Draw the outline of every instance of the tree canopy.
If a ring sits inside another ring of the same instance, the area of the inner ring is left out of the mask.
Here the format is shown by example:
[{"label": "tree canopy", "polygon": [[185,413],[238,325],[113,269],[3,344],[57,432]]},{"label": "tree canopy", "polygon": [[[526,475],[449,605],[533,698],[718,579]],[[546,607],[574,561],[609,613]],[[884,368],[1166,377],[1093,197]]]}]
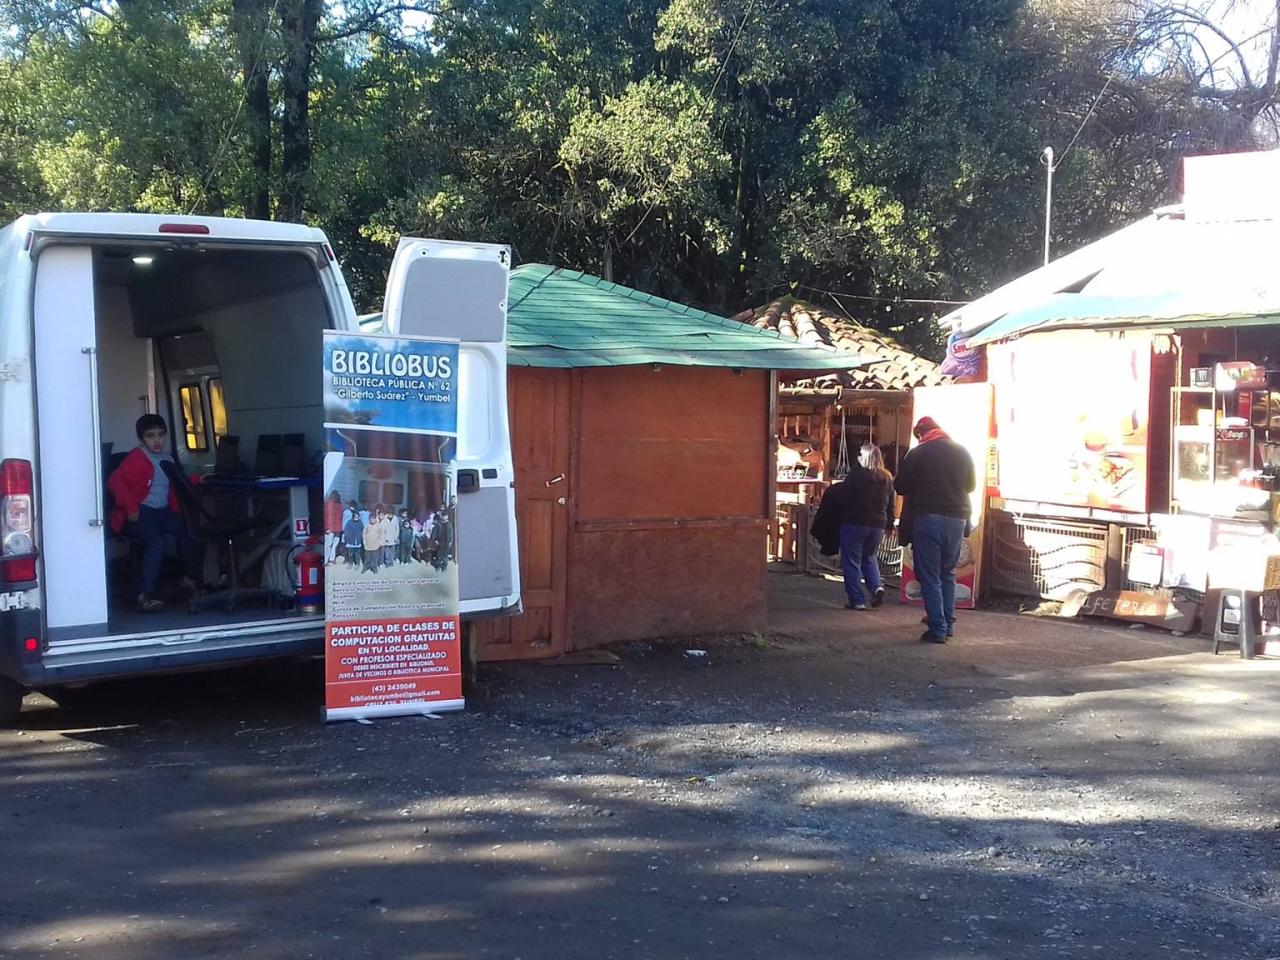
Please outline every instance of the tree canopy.
[{"label": "tree canopy", "polygon": [[827,301],[928,351],[936,350],[931,316],[1039,263],[1046,144],[1057,150],[1053,238],[1057,251],[1080,245],[1176,196],[1183,155],[1275,144],[1280,36],[1274,20],[1256,36],[1236,38],[1197,9],[1139,0],[343,0],[0,0],[0,205],[8,216],[39,208],[167,211],[302,220],[324,227],[338,249],[359,307],[377,308],[391,251],[402,233],[511,243],[519,260],[571,266],[726,314],[792,291]]}]

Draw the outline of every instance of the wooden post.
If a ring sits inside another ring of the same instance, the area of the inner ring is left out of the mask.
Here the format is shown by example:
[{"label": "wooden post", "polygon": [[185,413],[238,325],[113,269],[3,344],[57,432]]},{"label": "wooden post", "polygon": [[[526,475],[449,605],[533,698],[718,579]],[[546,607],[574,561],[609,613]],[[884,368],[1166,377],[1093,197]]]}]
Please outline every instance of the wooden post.
[{"label": "wooden post", "polygon": [[822,456],[819,477],[823,482],[827,481],[830,475],[830,464],[832,437],[832,419],[834,412],[834,403],[823,412],[821,431]]},{"label": "wooden post", "polygon": [[1126,573],[1125,568],[1123,528],[1115,524],[1109,524],[1107,529],[1106,556],[1104,571],[1104,582],[1107,590],[1125,590]]},{"label": "wooden post", "polygon": [[471,621],[462,621],[462,629],[461,644],[464,698],[474,691],[478,681],[478,650],[479,646],[476,635],[476,624]]},{"label": "wooden post", "polygon": [[766,487],[765,518],[773,516],[776,510],[777,494],[778,454],[778,405],[777,401],[778,391],[777,372],[770,370],[769,375],[766,426],[766,468],[767,472]]},{"label": "wooden post", "polygon": [[803,570],[809,566],[809,503],[802,503],[795,510],[796,534],[796,566]]}]

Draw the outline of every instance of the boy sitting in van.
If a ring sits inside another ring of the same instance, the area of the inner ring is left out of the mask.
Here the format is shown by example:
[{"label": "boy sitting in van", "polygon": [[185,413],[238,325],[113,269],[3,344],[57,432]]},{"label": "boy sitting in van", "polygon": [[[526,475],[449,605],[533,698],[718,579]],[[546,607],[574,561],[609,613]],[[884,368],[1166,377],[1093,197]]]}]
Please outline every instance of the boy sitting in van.
[{"label": "boy sitting in van", "polygon": [[140,443],[109,477],[108,488],[114,500],[110,521],[112,529],[119,534],[128,522],[136,526],[136,534],[142,545],[142,555],[137,606],[140,611],[150,613],[160,610],[164,603],[154,595],[164,556],[166,536],[175,538],[185,571],[181,582],[183,589],[194,591],[201,576],[202,557],[200,547],[189,535],[175,494],[160,464],[174,459],[166,450],[167,427],[164,419],[157,414],[145,414],[136,421],[135,429]]}]

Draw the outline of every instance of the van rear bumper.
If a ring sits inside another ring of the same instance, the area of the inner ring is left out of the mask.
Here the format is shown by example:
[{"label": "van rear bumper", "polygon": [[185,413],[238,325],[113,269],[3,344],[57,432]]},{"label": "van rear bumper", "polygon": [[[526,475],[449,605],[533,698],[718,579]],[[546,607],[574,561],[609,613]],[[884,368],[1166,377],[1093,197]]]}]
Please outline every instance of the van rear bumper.
[{"label": "van rear bumper", "polygon": [[[8,610],[0,614],[0,677],[8,677],[29,686],[24,677],[33,670],[39,669],[42,657],[40,650],[42,633],[42,615],[39,609],[29,607]],[[36,650],[27,650],[29,639]]]},{"label": "van rear bumper", "polygon": [[[41,621],[39,610],[21,610],[0,615],[0,675],[35,688],[161,673],[173,673],[231,666],[274,658],[324,655],[324,619],[316,617],[289,627],[276,623],[256,634],[240,624],[184,636],[149,637],[134,642],[96,642],[54,644],[42,652],[25,650],[25,637],[40,637]],[[509,616],[519,612],[519,606],[462,617],[464,624],[486,617]]]},{"label": "van rear bumper", "polygon": [[59,653],[56,649],[46,652],[38,662],[23,665],[15,679],[24,685],[37,688],[150,674],[182,672],[229,666],[273,658],[322,655],[323,651],[323,625],[300,627],[297,631],[277,632],[259,638],[245,637],[206,640],[176,645],[160,643],[135,646],[125,649],[106,647],[101,649]]}]

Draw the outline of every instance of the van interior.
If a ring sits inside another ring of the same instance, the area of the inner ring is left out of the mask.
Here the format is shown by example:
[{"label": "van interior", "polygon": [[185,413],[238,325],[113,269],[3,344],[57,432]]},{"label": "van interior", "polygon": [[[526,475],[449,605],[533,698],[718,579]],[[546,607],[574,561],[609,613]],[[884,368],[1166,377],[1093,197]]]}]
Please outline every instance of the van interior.
[{"label": "van interior", "polygon": [[[302,611],[288,588],[294,546],[314,531],[323,537],[320,480],[323,466],[322,331],[334,323],[319,275],[324,249],[108,243],[46,249],[37,260],[36,328],[51,323],[40,311],[64,302],[75,286],[91,304],[96,342],[96,441],[100,461],[92,483],[101,485],[102,557],[57,558],[45,551],[46,609],[50,644],[98,642],[180,634],[221,625],[319,618],[318,610]],[[167,422],[169,446],[180,476],[173,481],[188,529],[199,537],[202,585],[183,591],[175,541],[170,545],[156,592],[164,607],[151,613],[138,610],[141,546],[130,526],[117,532],[106,519],[113,506],[107,480],[138,442],[134,424],[144,413],[158,413]],[[58,403],[55,385],[38,382],[42,474],[72,466],[52,450],[65,438],[45,418]],[[41,476],[45,543],[53,511],[86,511],[84,487],[50,489],[59,480]],[[84,610],[85,597],[66,592],[70,576],[95,582],[100,561],[105,610]],[[37,333],[37,377],[52,376]],[[194,480],[184,490],[181,475]]]}]

